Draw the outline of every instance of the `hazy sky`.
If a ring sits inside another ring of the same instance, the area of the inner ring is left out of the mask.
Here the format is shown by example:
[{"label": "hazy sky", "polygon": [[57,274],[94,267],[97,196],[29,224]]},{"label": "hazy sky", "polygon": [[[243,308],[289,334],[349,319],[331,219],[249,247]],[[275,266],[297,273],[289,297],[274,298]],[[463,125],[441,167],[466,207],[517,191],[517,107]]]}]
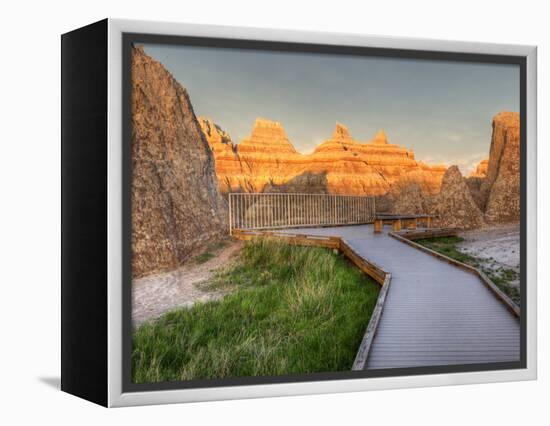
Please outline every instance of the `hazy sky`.
[{"label": "hazy sky", "polygon": [[261,117],[281,122],[297,150],[306,154],[331,135],[337,121],[346,125],[355,139],[367,142],[381,128],[385,129],[389,142],[413,149],[418,160],[459,165],[463,172],[468,172],[473,165],[489,154],[492,117],[500,111],[519,111],[519,65],[478,64],[442,61],[413,60],[319,54],[268,52],[250,50],[152,45],[146,44],[145,51],[163,64],[188,91],[196,114],[209,117],[229,133],[235,143],[249,135],[256,117]]}]

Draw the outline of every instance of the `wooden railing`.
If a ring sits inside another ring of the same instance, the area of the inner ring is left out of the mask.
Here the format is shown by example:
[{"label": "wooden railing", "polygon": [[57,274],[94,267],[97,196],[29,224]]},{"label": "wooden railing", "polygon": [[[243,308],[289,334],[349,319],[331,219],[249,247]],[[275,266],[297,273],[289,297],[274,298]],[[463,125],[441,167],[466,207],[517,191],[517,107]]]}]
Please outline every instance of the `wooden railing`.
[{"label": "wooden railing", "polygon": [[373,196],[350,196],[342,195],[285,193],[281,194],[265,193],[229,193],[229,226],[230,234],[236,229],[248,230],[255,229],[279,229],[283,228],[364,224],[373,222],[375,215],[375,201]]}]

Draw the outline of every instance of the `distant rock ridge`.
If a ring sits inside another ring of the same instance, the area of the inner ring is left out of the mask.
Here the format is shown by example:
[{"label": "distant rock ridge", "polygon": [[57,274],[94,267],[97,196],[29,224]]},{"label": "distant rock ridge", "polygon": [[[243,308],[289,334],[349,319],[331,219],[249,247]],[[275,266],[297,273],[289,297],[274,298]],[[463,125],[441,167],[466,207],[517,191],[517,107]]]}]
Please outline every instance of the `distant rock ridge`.
[{"label": "distant rock ridge", "polygon": [[283,127],[280,123],[261,118],[257,118],[250,137],[242,140],[238,145],[239,154],[254,153],[258,152],[272,154],[270,153],[283,154],[296,154],[297,152],[294,147],[290,142]]},{"label": "distant rock ridge", "polygon": [[225,150],[227,147],[232,148],[233,144],[231,138],[227,132],[226,132],[217,125],[209,118],[199,116],[197,119],[200,125],[201,129],[208,140],[209,144],[213,151],[221,150]]},{"label": "distant rock ridge", "polygon": [[[229,143],[220,149],[220,138],[216,133],[224,133],[220,126],[210,122],[201,125],[216,159],[216,171],[221,192],[245,191],[250,192],[261,192],[271,187],[291,192],[294,186],[302,186],[306,176],[322,176],[326,185],[324,191],[335,194],[378,195],[387,193],[393,184],[417,183],[424,193],[433,194],[438,192],[447,166],[431,166],[415,160],[413,150],[390,144],[383,129],[379,131],[371,141],[363,142],[354,139],[346,126],[338,122],[331,137],[316,147],[312,154],[305,155],[297,152],[288,137],[281,123],[258,117],[255,122],[251,135],[237,144]],[[296,179],[299,175],[305,177]]]},{"label": "distant rock ridge", "polygon": [[342,124],[337,122],[336,125],[334,132],[332,136],[332,139],[336,141],[344,141],[352,143],[353,141],[348,129],[345,125]]},{"label": "distant rock ridge", "polygon": [[385,133],[383,129],[380,129],[376,134],[374,138],[372,139],[371,143],[379,145],[383,145],[388,144],[388,141]]}]

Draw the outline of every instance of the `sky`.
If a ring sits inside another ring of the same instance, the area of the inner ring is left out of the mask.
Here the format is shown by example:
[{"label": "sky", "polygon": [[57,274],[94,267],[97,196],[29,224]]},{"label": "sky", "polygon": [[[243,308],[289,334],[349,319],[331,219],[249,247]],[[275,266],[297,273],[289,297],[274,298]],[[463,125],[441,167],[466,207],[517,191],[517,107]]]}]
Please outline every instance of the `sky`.
[{"label": "sky", "polygon": [[255,119],[259,117],[281,122],[290,140],[299,152],[308,153],[333,134],[336,121],[346,125],[354,139],[365,141],[371,140],[379,129],[384,129],[390,143],[413,149],[417,160],[458,165],[463,173],[468,173],[481,160],[488,157],[491,135],[491,119],[500,111],[519,111],[519,66],[512,65],[338,55],[161,45],[145,44],[145,52],[162,63],[189,93],[195,113],[210,118],[229,133],[233,141],[237,143],[250,135]]}]

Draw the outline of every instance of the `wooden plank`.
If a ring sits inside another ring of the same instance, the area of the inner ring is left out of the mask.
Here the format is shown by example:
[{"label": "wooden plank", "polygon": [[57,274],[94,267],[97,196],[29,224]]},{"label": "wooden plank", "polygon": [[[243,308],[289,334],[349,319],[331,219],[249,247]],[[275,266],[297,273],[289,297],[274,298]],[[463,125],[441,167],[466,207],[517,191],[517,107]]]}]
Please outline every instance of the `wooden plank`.
[{"label": "wooden plank", "polygon": [[425,228],[427,229],[405,230],[400,232],[397,234],[411,240],[423,239],[437,237],[454,236],[458,235],[458,230],[454,228]]},{"label": "wooden plank", "polygon": [[393,222],[393,230],[394,232],[399,231],[401,230],[401,226],[402,224],[401,219],[398,219]]},{"label": "wooden plank", "polygon": [[377,302],[370,319],[365,334],[359,347],[352,368],[353,371],[361,370],[365,370],[370,351],[382,314],[387,295],[390,287],[391,279],[391,273],[385,273],[385,279],[377,299]]},{"label": "wooden plank", "polygon": [[336,249],[339,249],[340,245],[340,239],[337,237],[326,237],[310,236],[298,234],[297,235],[280,233],[280,235],[271,231],[257,231],[259,230],[250,231],[236,230],[233,231],[233,237],[238,239],[247,241],[258,238],[262,238],[276,241],[280,241],[288,244],[302,246],[311,246]]},{"label": "wooden plank", "polygon": [[383,285],[387,274],[388,273],[374,263],[366,259],[355,252],[344,240],[340,240],[340,249],[343,254],[347,257],[361,270],[375,280],[378,284]]},{"label": "wooden plank", "polygon": [[386,219],[388,220],[407,219],[411,219],[415,218],[420,219],[426,219],[434,217],[433,215],[425,214],[388,214],[378,213],[377,215],[376,213],[376,218]]}]

